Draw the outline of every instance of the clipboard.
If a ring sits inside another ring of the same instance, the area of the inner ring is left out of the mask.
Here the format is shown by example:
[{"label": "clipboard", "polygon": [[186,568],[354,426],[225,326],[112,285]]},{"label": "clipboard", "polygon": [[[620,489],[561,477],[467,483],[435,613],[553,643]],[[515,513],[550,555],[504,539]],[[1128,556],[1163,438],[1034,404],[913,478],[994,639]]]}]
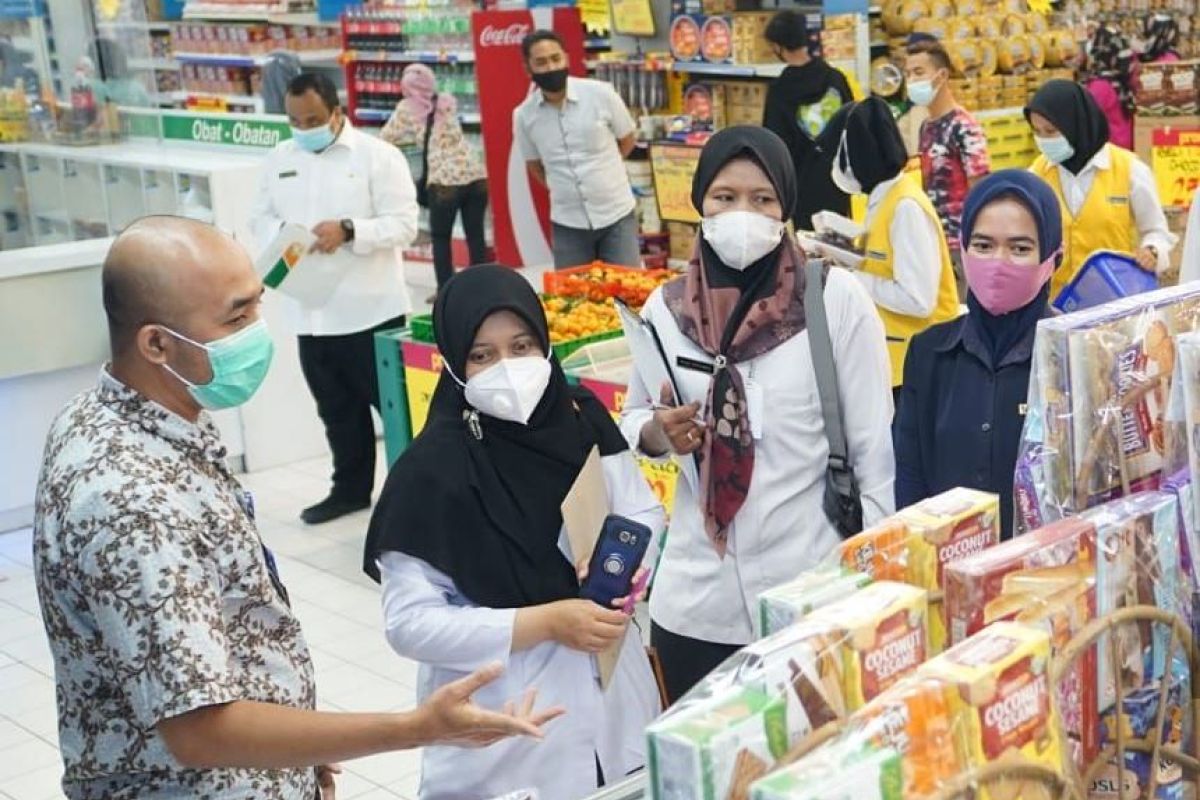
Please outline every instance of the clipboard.
[{"label": "clipboard", "polygon": [[292,298],[309,308],[319,306],[326,302],[343,279],[346,270],[343,266],[323,255],[310,253],[310,249],[316,238],[307,228],[296,224],[288,224],[281,227],[276,236],[260,255],[255,264],[257,272],[266,286]]},{"label": "clipboard", "polygon": [[[635,371],[645,384],[653,399],[664,381],[668,382],[678,404],[686,404],[694,400],[684,394],[672,368],[658,333],[653,324],[636,313],[621,299],[615,297],[614,302],[633,361]],[[681,459],[673,456],[695,492],[699,494],[699,476],[698,463],[694,454],[689,458]],[[704,405],[702,398],[699,404]]]}]

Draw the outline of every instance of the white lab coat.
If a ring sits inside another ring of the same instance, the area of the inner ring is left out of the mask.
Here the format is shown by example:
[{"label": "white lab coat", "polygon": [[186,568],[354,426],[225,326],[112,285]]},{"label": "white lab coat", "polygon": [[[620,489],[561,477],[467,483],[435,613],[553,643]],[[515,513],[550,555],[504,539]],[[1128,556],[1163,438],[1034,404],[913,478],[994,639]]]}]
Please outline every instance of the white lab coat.
[{"label": "white lab coat", "polygon": [[[683,478],[677,484],[671,521],[650,604],[652,620],[672,633],[711,642],[744,646],[754,640],[753,617],[759,593],[790,580],[827,557],[841,539],[822,511],[828,448],[807,330],[758,357],[737,365],[744,379],[760,384],[765,398],[760,437],[755,443],[755,465],[747,498],[731,524],[726,556],[722,559],[708,539],[698,492]],[[831,269],[824,295],[838,377],[844,425],[863,500],[865,524],[871,525],[894,511],[894,463],[890,425],[893,414],[889,363],[881,320],[865,290],[848,271]],[[641,312],[656,328],[681,390],[688,399],[706,397],[710,374],[677,366],[676,356],[709,363],[713,360],[682,334],[657,288]],[[636,374],[631,379],[620,427],[633,446],[652,414],[648,389]]]},{"label": "white lab coat", "polygon": [[[380,558],[386,635],[395,652],[420,662],[418,697],[422,701],[438,688],[496,660],[505,663],[505,674],[474,696],[481,706],[498,709],[511,700],[519,701],[528,688],[538,690],[537,707],[564,706],[567,714],[548,725],[544,742],[516,738],[481,750],[441,747],[425,748],[422,761],[421,800],[483,800],[524,788],[537,788],[541,800],[575,800],[596,791],[596,758],[610,783],[645,765],[645,727],[661,710],[656,682],[636,626],[630,625],[613,679],[606,691],[601,689],[593,657],[551,641],[517,653],[510,652],[516,610],[476,607],[459,592],[451,579],[423,561],[398,552],[385,552]],[[601,458],[611,511],[646,524],[658,535],[666,517],[629,451]],[[560,550],[575,564],[565,532],[560,535]],[[657,546],[652,545],[644,563],[651,567],[657,559]]]}]

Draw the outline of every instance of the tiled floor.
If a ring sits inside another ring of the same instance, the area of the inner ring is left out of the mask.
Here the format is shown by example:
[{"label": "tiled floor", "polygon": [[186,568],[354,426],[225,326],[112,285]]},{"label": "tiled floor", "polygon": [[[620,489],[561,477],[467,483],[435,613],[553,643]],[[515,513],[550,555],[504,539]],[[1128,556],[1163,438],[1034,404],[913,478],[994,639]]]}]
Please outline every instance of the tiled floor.
[{"label": "tiled floor", "polygon": [[[243,477],[243,483],[255,493],[260,530],[267,544],[276,552],[279,568],[305,632],[316,666],[319,706],[325,710],[386,711],[412,707],[416,666],[392,653],[383,637],[377,587],[360,572],[361,548],[368,518],[367,511],[313,529],[302,525],[297,516],[301,508],[322,497],[327,488],[328,460],[321,459]],[[52,661],[41,624],[31,565],[30,530],[0,535],[0,799],[41,800],[61,797]],[[416,798],[419,775],[419,752],[400,752],[347,763],[338,785],[338,799]],[[383,481],[382,465],[376,477]]]}]

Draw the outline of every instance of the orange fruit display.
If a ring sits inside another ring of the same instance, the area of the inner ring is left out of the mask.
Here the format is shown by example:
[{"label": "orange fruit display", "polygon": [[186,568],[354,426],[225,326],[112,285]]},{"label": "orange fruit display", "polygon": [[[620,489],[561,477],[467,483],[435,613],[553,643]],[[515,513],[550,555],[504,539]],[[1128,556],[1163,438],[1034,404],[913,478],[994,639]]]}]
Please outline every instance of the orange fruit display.
[{"label": "orange fruit display", "polygon": [[546,313],[549,328],[551,345],[597,334],[620,329],[620,323],[612,298],[605,298],[599,301],[544,295],[541,300]]}]

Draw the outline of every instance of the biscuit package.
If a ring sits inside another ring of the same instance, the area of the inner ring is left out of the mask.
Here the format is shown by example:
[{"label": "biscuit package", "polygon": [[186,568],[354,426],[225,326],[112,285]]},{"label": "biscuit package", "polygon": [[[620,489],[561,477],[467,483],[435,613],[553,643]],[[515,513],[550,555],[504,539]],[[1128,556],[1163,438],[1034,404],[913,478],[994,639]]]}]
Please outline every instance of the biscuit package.
[{"label": "biscuit package", "polygon": [[993,622],[1012,619],[1026,607],[1030,596],[1047,596],[1087,578],[1094,571],[1095,529],[1090,522],[1073,518],[1062,520],[947,565],[944,576],[945,586],[944,612],[951,646],[958,644]]},{"label": "biscuit package", "polygon": [[851,718],[845,734],[847,738],[860,738],[876,748],[893,750],[901,756],[904,797],[921,797],[934,792],[944,781],[957,775],[962,769],[954,736],[953,701],[950,688],[945,683],[909,676],[866,705]]},{"label": "biscuit package", "polygon": [[753,784],[751,797],[755,800],[904,800],[901,756],[894,749],[866,746],[848,739],[843,739],[819,749],[786,768]]},{"label": "biscuit package", "polygon": [[[1051,643],[1046,631],[1015,623],[998,622],[920,667],[919,677],[944,684],[949,690],[952,715],[966,768],[977,767],[1000,760],[1022,759],[1060,770],[1065,766],[1063,740],[1050,682]],[[980,789],[977,796],[983,800],[1028,800],[1043,796],[1044,789],[1027,787],[1017,780]]]},{"label": "biscuit package", "polygon": [[759,595],[759,632],[761,636],[770,636],[802,619],[815,609],[856,591],[869,583],[870,577],[862,573],[849,571],[837,566],[822,566],[805,573],[796,579]]},{"label": "biscuit package", "polygon": [[[830,625],[804,620],[735,653],[682,698],[647,730],[653,755],[650,772],[657,797],[745,798],[750,779],[760,777],[775,767],[779,758],[817,729],[845,719],[843,633]],[[728,720],[729,733],[719,732],[723,720]],[[767,698],[762,704],[754,698]]]},{"label": "biscuit package", "polygon": [[650,785],[656,800],[745,800],[752,782],[764,776],[786,751],[786,707],[782,698],[751,688],[729,687],[715,695],[692,703],[677,713],[668,714],[647,728]]},{"label": "biscuit package", "polygon": [[[1162,492],[1146,492],[1112,502],[1086,512],[1084,517],[1095,525],[1097,540],[1096,573],[1097,614],[1103,616],[1123,608],[1141,605],[1154,606],[1186,619],[1185,605],[1190,606],[1189,587],[1182,578],[1177,501],[1174,495]],[[1119,663],[1116,675],[1110,661],[1107,634],[1098,641],[1098,676],[1099,706],[1103,712],[1116,702],[1115,680],[1120,679],[1124,687],[1133,690],[1161,677],[1165,670],[1171,631],[1165,626],[1147,624],[1123,625],[1115,630]]]},{"label": "biscuit package", "polygon": [[[964,488],[956,488],[905,509],[880,524],[845,541],[838,550],[842,566],[862,572],[876,579],[903,582],[931,591],[944,589],[944,571],[946,564],[989,548],[999,542],[999,498],[995,495]],[[931,609],[929,621],[929,643],[932,653],[942,652],[948,640],[940,609]]]},{"label": "biscuit package", "polygon": [[928,599],[926,591],[903,583],[881,581],[870,585],[850,596],[816,610],[809,616],[808,621],[829,626],[838,642],[843,661],[843,694],[848,712],[855,711],[912,672],[928,657],[927,635]]},{"label": "biscuit package", "polygon": [[1167,435],[1164,414],[1170,397],[1177,352],[1176,338],[1200,328],[1200,285],[1185,285],[1149,292],[1040,322],[1034,352],[1029,401],[1016,474],[1017,531],[1024,532],[1107,501],[1139,491],[1157,489],[1165,476]]}]

